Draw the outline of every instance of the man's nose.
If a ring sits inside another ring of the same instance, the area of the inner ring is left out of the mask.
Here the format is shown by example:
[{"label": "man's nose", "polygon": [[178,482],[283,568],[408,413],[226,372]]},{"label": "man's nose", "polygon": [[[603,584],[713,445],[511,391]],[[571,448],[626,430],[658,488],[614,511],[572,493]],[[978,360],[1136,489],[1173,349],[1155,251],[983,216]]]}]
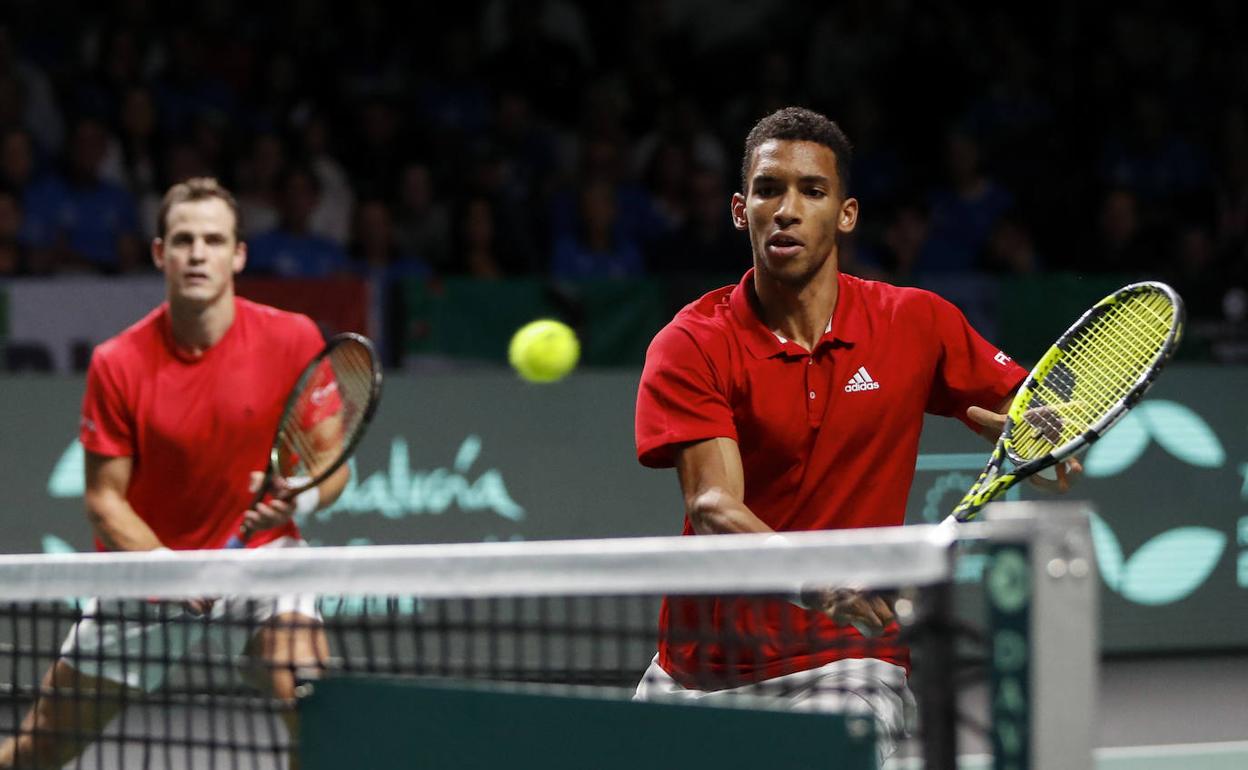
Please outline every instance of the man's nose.
[{"label": "man's nose", "polygon": [[793,191],[789,191],[782,196],[775,212],[774,217],[777,224],[782,227],[787,226],[800,221],[801,217],[800,212],[800,197]]}]

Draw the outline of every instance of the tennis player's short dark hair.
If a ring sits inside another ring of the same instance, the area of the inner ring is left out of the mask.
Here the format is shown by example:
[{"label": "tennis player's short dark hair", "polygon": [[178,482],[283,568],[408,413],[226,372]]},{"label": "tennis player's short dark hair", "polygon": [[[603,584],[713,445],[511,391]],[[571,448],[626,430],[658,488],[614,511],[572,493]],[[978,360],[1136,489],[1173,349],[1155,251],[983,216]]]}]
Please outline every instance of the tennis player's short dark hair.
[{"label": "tennis player's short dark hair", "polygon": [[195,177],[171,186],[162,200],[158,215],[157,236],[162,239],[166,236],[167,216],[173,206],[182,203],[202,201],[216,198],[222,200],[232,212],[235,220],[234,235],[236,241],[240,240],[241,226],[241,216],[237,202],[232,193],[212,177]]},{"label": "tennis player's short dark hair", "polygon": [[837,124],[825,116],[812,110],[800,107],[786,107],[770,114],[758,121],[747,135],[741,170],[742,191],[748,191],[750,169],[754,154],[760,145],[770,140],[809,141],[823,145],[834,151],[842,195],[849,189],[852,146],[849,140]]}]

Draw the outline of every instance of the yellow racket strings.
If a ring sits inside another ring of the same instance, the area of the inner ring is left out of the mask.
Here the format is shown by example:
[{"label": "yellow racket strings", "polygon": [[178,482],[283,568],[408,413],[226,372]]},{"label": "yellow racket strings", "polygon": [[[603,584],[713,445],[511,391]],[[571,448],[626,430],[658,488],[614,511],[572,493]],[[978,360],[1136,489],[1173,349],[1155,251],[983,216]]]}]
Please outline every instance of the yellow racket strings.
[{"label": "yellow racket strings", "polygon": [[1175,319],[1176,307],[1166,293],[1151,290],[1135,293],[1110,303],[1104,312],[1070,338],[1032,389],[1021,418],[1013,426],[1010,447],[1014,454],[1026,460],[1039,458],[1080,436],[1118,405],[1157,361],[1169,336]]},{"label": "yellow racket strings", "polygon": [[364,345],[346,341],[334,348],[299,394],[296,404],[284,418],[279,437],[279,474],[285,477],[316,477],[339,459],[345,442],[360,428],[371,395],[374,375],[372,357]]}]

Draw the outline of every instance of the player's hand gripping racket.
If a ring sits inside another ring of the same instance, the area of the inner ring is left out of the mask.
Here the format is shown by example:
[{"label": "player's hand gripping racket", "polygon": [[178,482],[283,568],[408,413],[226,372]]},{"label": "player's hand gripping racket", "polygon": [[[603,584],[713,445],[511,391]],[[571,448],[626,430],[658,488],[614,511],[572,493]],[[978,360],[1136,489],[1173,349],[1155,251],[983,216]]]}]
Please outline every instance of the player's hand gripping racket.
[{"label": "player's hand gripping racket", "polygon": [[[984,470],[945,522],[971,520],[988,503],[1020,481],[1083,450],[1105,433],[1142,398],[1178,345],[1184,320],[1183,301],[1171,287],[1157,282],[1141,282],[1124,287],[1094,305],[1050,347],[1025,380],[1012,402],[1002,433]],[[1008,457],[1014,468],[1003,472],[1003,461]]]},{"label": "player's hand gripping racket", "polygon": [[[289,395],[276,432],[264,478],[252,504],[252,509],[271,493],[289,499],[321,483],[344,463],[360,441],[380,401],[382,372],[374,346],[365,336],[345,333],[334,336],[302,372]],[[245,526],[227,543],[226,548],[242,548],[252,533]]]}]

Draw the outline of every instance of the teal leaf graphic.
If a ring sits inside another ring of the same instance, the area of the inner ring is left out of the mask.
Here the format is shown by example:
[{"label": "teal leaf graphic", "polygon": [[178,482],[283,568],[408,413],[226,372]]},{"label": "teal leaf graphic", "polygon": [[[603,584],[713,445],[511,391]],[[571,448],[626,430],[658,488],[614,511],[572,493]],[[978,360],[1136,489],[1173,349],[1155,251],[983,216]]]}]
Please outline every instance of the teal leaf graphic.
[{"label": "teal leaf graphic", "polygon": [[1121,583],[1124,559],[1120,543],[1112,530],[1101,517],[1089,511],[1092,539],[1097,561],[1098,569],[1104,581],[1111,589],[1118,591]]},{"label": "teal leaf graphic", "polygon": [[54,554],[75,553],[76,549],[71,545],[56,535],[49,534],[45,534],[42,539],[43,554]]},{"label": "teal leaf graphic", "polygon": [[1206,580],[1221,556],[1228,540],[1224,534],[1211,528],[1194,526],[1177,528],[1159,534],[1144,544],[1126,563],[1121,585],[1121,592],[1128,600],[1145,605],[1161,605],[1177,601],[1190,595]]},{"label": "teal leaf graphic", "polygon": [[1167,452],[1190,465],[1211,468],[1221,467],[1225,463],[1226,457],[1224,449],[1216,435],[1200,416],[1184,405],[1171,401],[1160,400],[1141,404],[1137,410],[1154,438]]},{"label": "teal leaf graphic", "polygon": [[55,466],[48,480],[47,490],[49,495],[55,498],[79,497],[83,495],[85,490],[84,472],[85,464],[85,454],[82,444],[75,438],[62,455]]},{"label": "teal leaf graphic", "polygon": [[1083,464],[1085,475],[1090,478],[1099,478],[1115,475],[1125,470],[1135,462],[1148,446],[1149,434],[1145,425],[1136,412],[1130,412],[1120,420],[1118,424],[1090,448]]}]

